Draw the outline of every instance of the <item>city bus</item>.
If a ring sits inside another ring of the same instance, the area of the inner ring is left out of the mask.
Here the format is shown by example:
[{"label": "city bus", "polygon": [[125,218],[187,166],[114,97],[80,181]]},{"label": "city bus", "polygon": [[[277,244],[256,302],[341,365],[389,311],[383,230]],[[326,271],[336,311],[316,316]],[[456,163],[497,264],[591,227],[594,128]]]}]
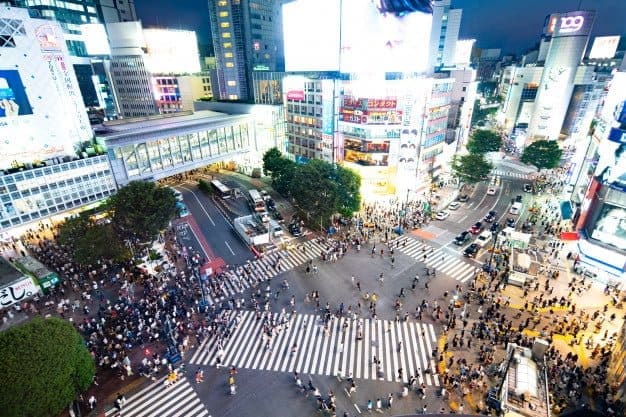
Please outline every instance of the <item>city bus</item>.
[{"label": "city bus", "polygon": [[253,189],[248,191],[250,199],[250,204],[254,211],[257,212],[262,212],[266,211],[265,202],[258,190]]},{"label": "city bus", "polygon": [[226,199],[231,198],[232,194],[232,190],[223,184],[222,184],[219,180],[215,179],[211,181],[211,185],[215,193],[220,197],[224,199]]}]

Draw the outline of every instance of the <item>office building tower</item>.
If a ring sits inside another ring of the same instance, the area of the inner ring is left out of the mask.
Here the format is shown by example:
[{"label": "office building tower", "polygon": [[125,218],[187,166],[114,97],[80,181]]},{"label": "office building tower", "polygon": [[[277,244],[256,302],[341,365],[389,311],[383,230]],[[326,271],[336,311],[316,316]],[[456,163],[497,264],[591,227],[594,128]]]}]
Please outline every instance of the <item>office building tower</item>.
[{"label": "office building tower", "polygon": [[542,77],[535,101],[535,106],[527,133],[530,140],[544,139],[555,140],[559,138],[574,87],[577,70],[582,61],[595,15],[594,11],[578,11],[565,13],[553,14],[547,18],[543,36],[550,38],[550,43],[546,55]]},{"label": "office building tower", "polygon": [[435,0],[433,3],[432,24],[431,28],[428,64],[430,70],[437,67],[454,65],[455,53],[459,32],[462,15],[462,9],[455,9],[451,7],[451,0]]},{"label": "office building tower", "polygon": [[147,69],[144,49],[145,43],[140,22],[121,22],[108,24],[107,29],[111,51],[109,74],[115,93],[119,115],[124,118],[148,116],[158,113],[152,90],[152,84],[151,75]]},{"label": "office building tower", "polygon": [[211,31],[217,63],[218,86],[213,90],[219,93],[219,98],[225,100],[235,100],[248,101],[253,100],[252,71],[283,71],[281,24],[279,0],[242,0],[238,1],[220,0],[208,0]]}]

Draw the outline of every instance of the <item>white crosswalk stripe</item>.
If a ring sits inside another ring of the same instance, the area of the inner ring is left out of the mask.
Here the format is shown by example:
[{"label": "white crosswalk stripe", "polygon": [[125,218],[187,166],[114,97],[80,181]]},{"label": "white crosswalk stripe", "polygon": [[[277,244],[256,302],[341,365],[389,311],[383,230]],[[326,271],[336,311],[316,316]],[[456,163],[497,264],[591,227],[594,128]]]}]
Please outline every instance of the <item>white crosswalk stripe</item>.
[{"label": "white crosswalk stripe", "polygon": [[493,170],[492,169],[491,174],[499,176],[508,177],[518,178],[522,178],[526,179],[530,177],[529,176],[528,174],[510,171],[504,170]]},{"label": "white crosswalk stripe", "polygon": [[474,275],[478,268],[475,266],[467,263],[463,260],[452,256],[441,247],[436,249],[426,243],[407,237],[402,237],[395,240],[403,243],[395,246],[399,251],[423,263],[427,266],[435,269],[437,273],[443,273],[453,277],[454,279],[463,283],[471,279]]},{"label": "white crosswalk stripe", "polygon": [[[438,376],[423,371],[437,368],[431,354],[437,340],[433,325],[414,321],[405,321],[341,318],[331,320],[326,333],[323,328],[321,315],[297,314],[289,320],[288,325],[273,336],[268,350],[265,345],[267,340],[262,333],[262,320],[257,320],[255,312],[244,311],[239,324],[227,340],[223,341],[221,365],[266,371],[289,372],[296,371],[303,374],[332,376],[340,373],[345,376],[352,374],[355,379],[377,379],[392,381],[398,377],[398,370],[402,368],[402,381],[407,382],[410,375],[421,375],[418,379],[429,385],[439,386]],[[210,366],[218,365],[218,345],[216,337],[209,337],[202,343],[189,360],[192,365]],[[373,359],[375,355],[381,362],[382,374],[378,374]],[[293,345],[298,346],[294,355],[291,351]],[[363,338],[358,339],[359,332]]]},{"label": "white crosswalk stripe", "polygon": [[322,251],[326,250],[324,245],[314,240],[304,242],[291,250],[277,250],[267,253],[262,257],[248,263],[249,273],[246,272],[243,267],[228,271],[223,282],[223,293],[219,295],[213,294],[209,294],[207,298],[210,304],[222,300],[246,290],[258,282],[266,281],[280,274],[304,264],[312,259],[319,258]]},{"label": "white crosswalk stripe", "polygon": [[[123,407],[121,416],[126,417],[207,417],[209,413],[203,404],[188,380],[184,377],[170,386],[165,386],[165,377],[160,379],[128,398]],[[121,414],[114,408],[109,410],[105,414],[106,417],[113,417]]]}]

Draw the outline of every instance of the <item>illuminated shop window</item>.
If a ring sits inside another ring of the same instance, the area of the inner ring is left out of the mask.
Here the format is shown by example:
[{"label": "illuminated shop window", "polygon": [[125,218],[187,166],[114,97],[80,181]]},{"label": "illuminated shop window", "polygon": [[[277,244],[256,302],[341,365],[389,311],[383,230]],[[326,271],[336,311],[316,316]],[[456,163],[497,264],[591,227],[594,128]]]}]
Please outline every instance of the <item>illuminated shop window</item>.
[{"label": "illuminated shop window", "polygon": [[233,95],[235,94],[231,95],[228,96],[229,100],[238,100],[238,95]]},{"label": "illuminated shop window", "polygon": [[220,27],[224,28],[228,28],[230,27],[230,23],[228,22],[221,22],[220,25]]},{"label": "illuminated shop window", "polygon": [[229,13],[228,11],[220,11],[219,14],[220,17],[228,17]]},{"label": "illuminated shop window", "polygon": [[225,54],[224,52],[224,57],[227,58],[233,58],[233,53],[231,52],[226,52]]},{"label": "illuminated shop window", "polygon": [[231,33],[229,32],[223,32],[222,35],[223,38],[231,38]]},{"label": "illuminated shop window", "polygon": [[232,62],[226,62],[225,65],[227,68],[232,68],[234,67],[234,63]]},{"label": "illuminated shop window", "polygon": [[227,85],[231,87],[235,87],[237,85],[236,81],[230,80],[228,82],[227,80]]},{"label": "illuminated shop window", "polygon": [[224,42],[223,44],[223,48],[227,49],[228,48],[232,48],[232,43],[230,42]]}]

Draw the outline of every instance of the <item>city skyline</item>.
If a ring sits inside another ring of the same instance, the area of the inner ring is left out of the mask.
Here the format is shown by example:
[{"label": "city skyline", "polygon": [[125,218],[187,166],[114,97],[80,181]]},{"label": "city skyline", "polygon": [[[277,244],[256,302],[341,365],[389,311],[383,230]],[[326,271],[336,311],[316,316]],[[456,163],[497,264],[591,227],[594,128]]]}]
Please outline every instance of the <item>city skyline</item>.
[{"label": "city skyline", "polygon": [[[477,38],[476,46],[482,48],[501,48],[503,53],[512,53],[519,54],[532,47],[539,39],[545,17],[552,13],[589,9],[596,11],[596,19],[591,36],[618,35],[626,35],[623,29],[623,23],[626,19],[626,7],[621,0],[603,0],[599,1],[583,0],[554,0],[548,3],[538,0],[512,3],[503,8],[499,0],[453,0],[452,7],[464,9],[460,33],[460,38]],[[135,0],[138,18],[142,20],[145,27],[153,26],[183,29],[196,31],[200,44],[211,44],[207,0],[189,0],[182,5],[178,3],[174,8],[168,0]],[[525,19],[519,19],[522,14]]]}]

